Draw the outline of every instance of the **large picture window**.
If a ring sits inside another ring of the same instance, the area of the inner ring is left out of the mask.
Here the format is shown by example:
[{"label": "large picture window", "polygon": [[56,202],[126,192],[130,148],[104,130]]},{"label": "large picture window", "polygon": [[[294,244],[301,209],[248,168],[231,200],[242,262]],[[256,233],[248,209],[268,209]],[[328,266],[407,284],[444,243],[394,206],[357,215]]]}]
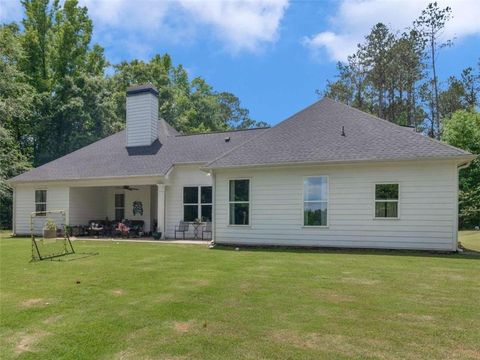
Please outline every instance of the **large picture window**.
[{"label": "large picture window", "polygon": [[37,212],[37,216],[44,216],[47,209],[47,190],[35,190],[35,211]]},{"label": "large picture window", "polygon": [[309,177],[304,179],[304,226],[327,226],[328,214],[328,177],[324,176],[320,176],[316,177]]},{"label": "large picture window", "polygon": [[195,221],[196,219],[200,219],[204,222],[212,222],[212,186],[192,186],[190,187],[183,187],[183,192],[184,221],[191,222]]},{"label": "large picture window", "polygon": [[398,218],[399,187],[399,184],[375,184],[375,218]]},{"label": "large picture window", "polygon": [[250,209],[250,180],[246,179],[241,179],[237,180],[229,180],[229,225],[249,225]]}]

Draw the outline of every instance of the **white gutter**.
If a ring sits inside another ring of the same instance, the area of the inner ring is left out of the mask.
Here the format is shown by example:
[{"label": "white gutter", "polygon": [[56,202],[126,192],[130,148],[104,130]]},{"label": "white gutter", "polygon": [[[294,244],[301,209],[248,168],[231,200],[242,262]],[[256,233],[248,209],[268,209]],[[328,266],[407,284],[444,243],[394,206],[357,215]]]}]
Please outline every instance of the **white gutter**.
[{"label": "white gutter", "polygon": [[427,161],[436,162],[452,160],[467,160],[470,162],[475,159],[478,155],[465,154],[465,155],[445,157],[439,157],[435,158],[429,157],[406,158],[388,159],[370,159],[366,158],[362,159],[336,160],[314,161],[294,161],[278,163],[247,164],[226,166],[216,167],[207,165],[201,168],[201,170],[206,171],[214,169],[222,170],[225,169],[241,169],[265,167],[277,167],[298,166],[343,165],[354,165],[358,164],[361,165],[367,163],[383,163],[406,162],[414,162]]}]

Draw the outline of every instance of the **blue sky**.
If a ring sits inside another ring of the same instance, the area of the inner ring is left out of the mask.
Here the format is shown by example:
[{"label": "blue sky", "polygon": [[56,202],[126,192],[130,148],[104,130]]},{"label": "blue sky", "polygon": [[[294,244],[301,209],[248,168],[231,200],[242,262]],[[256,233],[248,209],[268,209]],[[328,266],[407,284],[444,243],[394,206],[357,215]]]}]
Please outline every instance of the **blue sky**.
[{"label": "blue sky", "polygon": [[[343,59],[354,50],[356,45],[376,22],[382,21],[399,30],[411,24],[428,2],[423,0],[334,0],[304,1],[274,0],[242,1],[232,0],[195,1],[189,0],[165,1],[143,0],[80,0],[81,4],[86,5],[94,22],[94,40],[105,47],[108,59],[113,63],[134,58],[149,59],[153,54],[169,52],[176,64],[183,64],[191,76],[203,76],[217,91],[229,91],[238,96],[253,118],[274,124],[317,100],[316,89],[324,89],[327,79],[334,79],[336,61]],[[474,0],[439,1],[441,6],[452,6],[454,16],[443,34],[445,38],[456,38],[454,48],[443,49],[439,57],[439,76],[445,80],[450,74],[458,75],[466,66],[476,66],[480,55],[480,1]],[[19,20],[23,14],[18,0],[0,0],[0,18],[2,22]]]}]

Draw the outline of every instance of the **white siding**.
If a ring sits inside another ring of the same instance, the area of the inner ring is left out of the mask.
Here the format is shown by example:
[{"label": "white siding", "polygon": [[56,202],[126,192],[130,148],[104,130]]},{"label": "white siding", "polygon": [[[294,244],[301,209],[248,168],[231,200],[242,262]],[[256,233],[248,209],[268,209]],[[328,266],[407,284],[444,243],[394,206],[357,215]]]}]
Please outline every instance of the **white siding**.
[{"label": "white siding", "polygon": [[[178,165],[180,166],[175,166],[170,175],[169,183],[166,187],[166,207],[165,211],[166,215],[165,224],[166,229],[165,234],[166,237],[174,237],[174,229],[181,219],[183,221],[183,187],[188,186],[212,186],[212,178],[202,171],[200,169],[199,165]],[[189,231],[185,236],[192,237],[193,235],[193,229],[191,225]]]},{"label": "white siding", "polygon": [[86,225],[92,220],[104,220],[107,214],[107,188],[99,187],[74,187],[70,188],[69,225]]},{"label": "white siding", "polygon": [[[436,163],[425,162],[388,165],[356,165],[277,168],[267,168],[255,170],[219,170],[216,175],[215,206],[216,211],[215,238],[217,243],[290,245],[313,246],[449,250],[456,250],[456,183],[457,172],[456,165],[450,162]],[[327,175],[329,180],[328,228],[303,227],[303,177],[313,175]],[[228,226],[228,179],[239,178],[251,178],[251,223],[250,227]],[[399,219],[374,219],[374,184],[380,182],[399,182],[400,189]]]},{"label": "white siding", "polygon": [[20,185],[15,186],[15,199],[16,203],[15,210],[15,230],[16,234],[23,235],[30,234],[30,214],[35,211],[35,190],[47,190],[47,211],[56,210],[66,210],[66,221],[68,225],[69,195],[69,188],[66,186],[21,185]]},{"label": "white siding", "polygon": [[156,139],[158,135],[157,126],[158,128],[158,98],[154,95],[150,93],[142,93],[140,94],[131,96],[127,96],[126,107],[126,114],[127,122],[126,126],[127,146],[144,146],[152,144]]},{"label": "white siding", "polygon": [[[139,190],[125,190],[120,187],[111,187],[106,191],[107,195],[106,199],[107,209],[106,215],[108,216],[110,220],[115,220],[115,193],[125,193],[125,218],[131,220],[144,220],[144,229],[147,231],[151,231],[150,198],[151,185],[145,185],[137,186],[133,185],[131,187]],[[138,215],[140,214],[133,215],[133,201],[140,201],[143,206],[143,215]]]}]

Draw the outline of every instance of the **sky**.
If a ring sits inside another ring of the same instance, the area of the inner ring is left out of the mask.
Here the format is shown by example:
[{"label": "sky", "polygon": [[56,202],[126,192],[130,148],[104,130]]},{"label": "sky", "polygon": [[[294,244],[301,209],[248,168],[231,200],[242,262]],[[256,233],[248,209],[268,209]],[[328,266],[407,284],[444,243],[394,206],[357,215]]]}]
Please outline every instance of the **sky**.
[{"label": "sky", "polygon": [[[395,30],[401,31],[411,24],[428,4],[428,0],[260,0],[253,1],[225,0],[79,0],[80,4],[87,6],[94,25],[93,40],[104,47],[108,60],[113,63],[136,58],[146,60],[158,53],[169,53],[175,64],[183,64],[191,77],[201,76],[218,91],[228,91],[238,96],[243,106],[250,110],[251,118],[274,125],[319,99],[315,89],[324,90],[328,79],[333,80],[336,73],[336,62],[344,60],[377,22],[383,22]],[[476,67],[480,56],[480,0],[438,0],[440,7],[451,6],[453,16],[442,36],[455,39],[453,47],[441,49],[438,59],[439,77],[445,82],[449,75],[458,75],[467,66]],[[20,21],[23,15],[20,0],[0,0],[0,22]]]}]

